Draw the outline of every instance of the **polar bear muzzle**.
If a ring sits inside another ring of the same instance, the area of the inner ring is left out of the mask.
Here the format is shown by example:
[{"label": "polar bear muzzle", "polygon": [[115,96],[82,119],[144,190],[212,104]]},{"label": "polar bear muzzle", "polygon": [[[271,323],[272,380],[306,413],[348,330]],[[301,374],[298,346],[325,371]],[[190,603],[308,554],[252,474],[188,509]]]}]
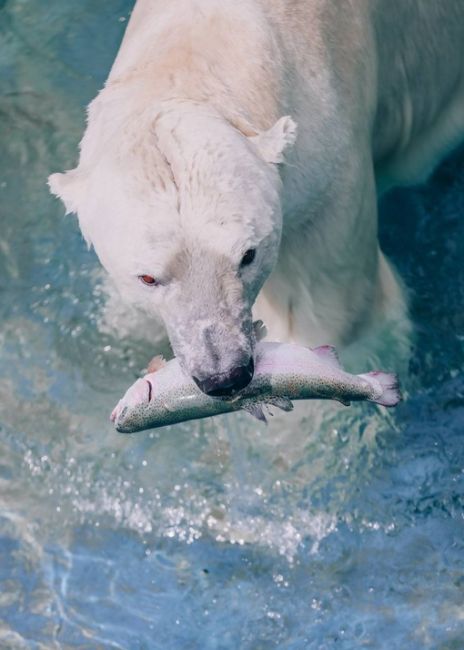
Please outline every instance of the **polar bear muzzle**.
[{"label": "polar bear muzzle", "polygon": [[192,376],[197,385],[204,393],[213,397],[223,397],[230,396],[238,392],[247,386],[252,380],[254,372],[254,361],[251,356],[247,364],[238,366],[225,373],[216,374],[201,380],[197,376]]}]

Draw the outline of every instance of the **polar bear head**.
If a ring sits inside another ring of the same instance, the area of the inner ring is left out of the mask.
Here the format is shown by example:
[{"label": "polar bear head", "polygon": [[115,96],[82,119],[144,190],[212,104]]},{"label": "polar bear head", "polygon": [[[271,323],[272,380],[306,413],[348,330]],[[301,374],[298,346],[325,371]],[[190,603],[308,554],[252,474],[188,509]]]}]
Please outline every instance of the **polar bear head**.
[{"label": "polar bear head", "polygon": [[102,264],[114,279],[123,297],[149,312],[156,312],[164,321],[173,350],[185,370],[203,391],[211,395],[230,395],[247,385],[253,376],[254,336],[252,322],[252,307],[257,295],[276,262],[281,234],[280,180],[277,164],[282,162],[285,149],[295,140],[295,123],[288,117],[281,118],[268,130],[258,133],[240,120],[232,123],[213,109],[188,102],[164,105],[153,112],[124,120],[111,119],[96,102],[90,107],[88,127],[82,142],[79,167],[63,174],[54,174],[48,179],[51,191],[62,199],[68,212],[77,212],[84,238],[93,245]]}]

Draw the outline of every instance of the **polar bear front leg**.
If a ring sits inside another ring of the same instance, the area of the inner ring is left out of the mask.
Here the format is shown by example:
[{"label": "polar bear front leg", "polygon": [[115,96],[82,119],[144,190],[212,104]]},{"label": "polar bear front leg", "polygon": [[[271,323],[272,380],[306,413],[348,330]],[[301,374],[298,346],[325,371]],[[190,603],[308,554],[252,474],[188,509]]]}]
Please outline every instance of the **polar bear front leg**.
[{"label": "polar bear front leg", "polygon": [[308,220],[296,228],[291,226],[292,214],[285,216],[283,237],[277,266],[265,285],[255,305],[255,315],[264,321],[269,331],[269,338],[300,343],[313,346],[328,343],[345,347],[363,336],[375,323],[386,319],[393,308],[398,312],[400,303],[404,304],[401,288],[379,248],[377,234],[377,199],[372,159],[368,146],[361,150],[354,143],[344,165],[338,171],[323,202],[323,208],[316,213],[308,199]]}]

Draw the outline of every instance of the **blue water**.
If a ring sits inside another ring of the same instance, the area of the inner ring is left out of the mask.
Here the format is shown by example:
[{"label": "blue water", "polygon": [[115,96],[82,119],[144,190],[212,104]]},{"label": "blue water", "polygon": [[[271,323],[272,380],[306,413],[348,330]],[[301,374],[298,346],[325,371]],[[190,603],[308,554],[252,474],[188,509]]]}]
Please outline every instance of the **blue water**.
[{"label": "blue water", "polygon": [[317,411],[304,417],[279,419],[266,429],[240,414],[128,437],[115,433],[107,418],[116,400],[158,349],[139,334],[138,316],[122,311],[92,252],[86,249],[73,217],[63,218],[63,207],[49,196],[44,182],[49,173],[74,166],[86,105],[103,82],[123,33],[132,3],[127,0],[1,0],[0,5],[0,550],[0,649],[101,648],[235,650],[427,649],[458,650],[464,647],[464,264],[464,150],[449,157],[425,186],[393,191],[381,205],[381,240],[409,288],[416,339],[409,369],[410,398],[392,415],[365,406]]}]

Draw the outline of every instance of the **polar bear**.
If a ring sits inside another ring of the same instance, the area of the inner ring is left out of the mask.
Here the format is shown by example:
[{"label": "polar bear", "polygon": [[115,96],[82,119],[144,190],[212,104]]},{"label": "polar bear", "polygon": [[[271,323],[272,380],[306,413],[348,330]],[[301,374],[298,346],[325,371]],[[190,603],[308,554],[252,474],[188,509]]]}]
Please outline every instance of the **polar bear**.
[{"label": "polar bear", "polygon": [[464,135],[464,3],[460,0],[427,3],[422,0],[234,0],[138,0],[106,85],[90,105],[77,168],[49,178],[50,188],[78,218],[84,236],[127,299],[163,319],[175,355],[205,393],[228,396],[246,386],[253,374],[254,316],[264,319],[271,338],[314,345],[328,342],[345,346],[365,336],[379,323],[406,317],[400,283],[379,248],[377,236],[377,196],[391,185],[422,180],[438,161]]}]

